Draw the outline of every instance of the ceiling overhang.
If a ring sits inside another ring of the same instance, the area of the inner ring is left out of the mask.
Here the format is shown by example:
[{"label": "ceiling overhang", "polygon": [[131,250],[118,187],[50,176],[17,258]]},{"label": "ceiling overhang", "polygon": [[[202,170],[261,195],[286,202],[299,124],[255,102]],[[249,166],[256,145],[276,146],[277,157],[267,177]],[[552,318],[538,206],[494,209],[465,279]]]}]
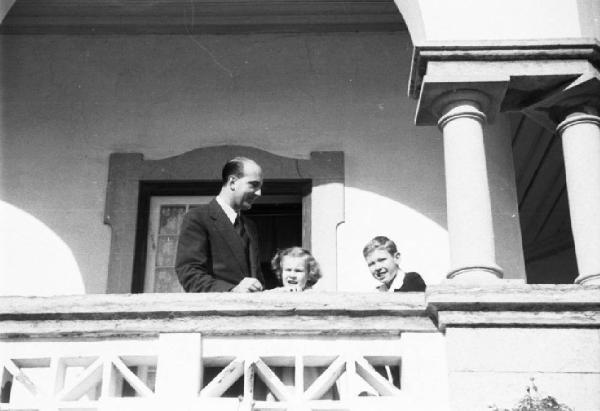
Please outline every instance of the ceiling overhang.
[{"label": "ceiling overhang", "polygon": [[0,33],[9,34],[219,34],[242,33],[365,31],[402,31],[407,29],[393,0],[171,0],[17,0],[0,26]]}]

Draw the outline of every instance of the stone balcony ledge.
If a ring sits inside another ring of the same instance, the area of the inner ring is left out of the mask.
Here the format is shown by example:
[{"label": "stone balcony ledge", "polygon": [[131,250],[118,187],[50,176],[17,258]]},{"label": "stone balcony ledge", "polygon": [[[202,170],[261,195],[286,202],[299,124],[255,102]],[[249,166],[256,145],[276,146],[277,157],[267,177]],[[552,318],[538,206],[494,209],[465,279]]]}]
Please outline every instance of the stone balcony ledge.
[{"label": "stone balcony ledge", "polygon": [[398,294],[311,292],[298,294],[282,293],[234,294],[230,293],[186,294],[120,294],[38,297],[0,297],[0,338],[80,336],[128,336],[153,335],[166,332],[198,332],[204,335],[399,335],[400,331],[433,332],[437,330],[428,315],[423,293]]},{"label": "stone balcony ledge", "polygon": [[494,287],[472,288],[449,284],[429,286],[427,293],[370,293],[314,292],[297,294],[267,293],[241,295],[224,293],[204,294],[116,294],[40,297],[0,297],[0,338],[63,337],[69,336],[94,337],[151,336],[166,332],[199,332],[205,335],[363,335],[396,336],[404,332],[443,332],[448,327],[600,327],[600,286],[503,284]]},{"label": "stone balcony ledge", "polygon": [[466,288],[454,285],[448,285],[429,287],[425,297],[428,312],[440,331],[444,331],[448,327],[578,327],[600,328],[600,286],[562,285],[531,285],[510,283],[492,287],[478,288]]}]

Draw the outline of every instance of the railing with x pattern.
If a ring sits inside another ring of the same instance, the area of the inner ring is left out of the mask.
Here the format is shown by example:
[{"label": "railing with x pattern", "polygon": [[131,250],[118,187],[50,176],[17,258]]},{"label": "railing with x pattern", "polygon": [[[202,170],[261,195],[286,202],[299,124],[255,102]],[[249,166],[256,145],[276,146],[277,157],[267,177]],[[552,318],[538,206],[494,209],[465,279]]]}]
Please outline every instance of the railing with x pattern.
[{"label": "railing with x pattern", "polygon": [[267,410],[386,410],[415,409],[415,400],[420,395],[415,388],[441,374],[423,362],[423,350],[437,350],[442,338],[425,311],[422,294],[398,296],[387,295],[312,293],[304,295],[274,295],[234,296],[226,294],[198,295],[115,295],[42,298],[13,297],[0,300],[1,393],[0,410],[146,410],[150,409]]}]

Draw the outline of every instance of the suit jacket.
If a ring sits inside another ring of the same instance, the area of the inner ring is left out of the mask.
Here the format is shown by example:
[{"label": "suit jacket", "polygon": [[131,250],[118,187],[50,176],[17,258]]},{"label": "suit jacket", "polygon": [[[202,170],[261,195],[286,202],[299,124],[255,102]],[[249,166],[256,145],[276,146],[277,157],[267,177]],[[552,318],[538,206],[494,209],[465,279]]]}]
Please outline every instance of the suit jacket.
[{"label": "suit jacket", "polygon": [[242,220],[249,238],[249,267],[244,250],[243,241],[236,232],[231,222],[219,204],[213,199],[210,203],[190,210],[184,217],[182,224],[177,250],[175,269],[180,283],[186,292],[220,292],[229,291],[245,277],[254,277],[264,283],[260,268],[257,231],[253,222],[242,216]]}]

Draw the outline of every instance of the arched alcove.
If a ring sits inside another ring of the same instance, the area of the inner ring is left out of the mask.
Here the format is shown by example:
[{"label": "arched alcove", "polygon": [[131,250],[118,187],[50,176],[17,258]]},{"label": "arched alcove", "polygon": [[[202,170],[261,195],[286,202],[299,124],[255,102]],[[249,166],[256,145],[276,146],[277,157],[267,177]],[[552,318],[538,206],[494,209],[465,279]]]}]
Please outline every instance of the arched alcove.
[{"label": "arched alcove", "polygon": [[85,288],[79,267],[71,249],[60,236],[44,223],[31,214],[4,201],[0,201],[0,295],[41,296],[85,294]]},{"label": "arched alcove", "polygon": [[141,153],[113,153],[110,157],[107,193],[104,222],[112,227],[107,287],[107,293],[131,293],[136,242],[137,218],[139,210],[140,186],[145,182],[176,182],[201,183],[220,181],[221,166],[232,157],[241,156],[252,158],[262,166],[265,182],[309,181],[312,187],[310,193],[304,197],[303,215],[304,229],[313,253],[320,262],[324,273],[320,288],[332,290],[336,288],[337,267],[336,238],[336,227],[344,220],[344,157],[342,152],[312,152],[309,159],[300,159],[278,156],[259,149],[241,146],[219,146],[198,149],[176,156],[159,160],[145,160]]}]

